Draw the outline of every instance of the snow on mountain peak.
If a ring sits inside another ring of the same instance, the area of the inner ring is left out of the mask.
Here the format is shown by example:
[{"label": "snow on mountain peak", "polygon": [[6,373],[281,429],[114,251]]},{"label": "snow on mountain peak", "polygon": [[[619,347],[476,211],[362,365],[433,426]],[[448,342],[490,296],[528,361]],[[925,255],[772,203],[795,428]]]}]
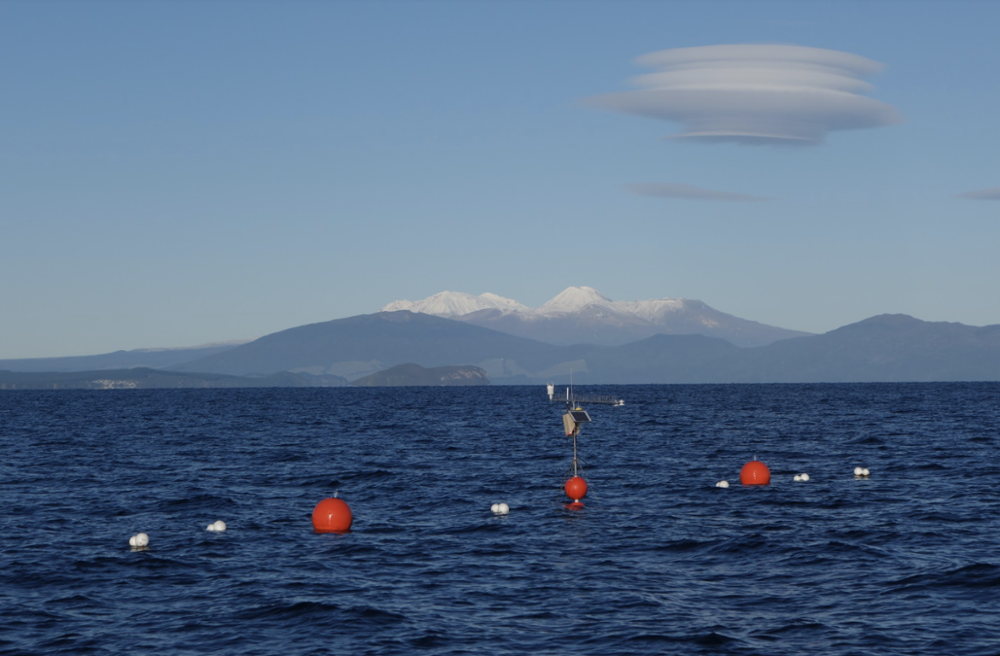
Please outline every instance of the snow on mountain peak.
[{"label": "snow on mountain peak", "polygon": [[405,310],[451,318],[460,317],[485,309],[496,309],[505,313],[516,313],[524,320],[540,320],[579,312],[590,306],[620,316],[631,316],[637,319],[656,323],[668,315],[685,311],[687,307],[685,300],[666,298],[637,301],[613,301],[591,287],[569,287],[537,309],[526,306],[514,300],[488,292],[477,296],[460,292],[441,292],[419,301],[396,301],[383,307],[381,311],[388,312]]},{"label": "snow on mountain peak", "polygon": [[564,313],[572,313],[592,305],[614,309],[614,302],[609,299],[592,287],[570,287],[565,290],[538,308],[538,312],[543,314]]},{"label": "snow on mountain peak", "polygon": [[616,304],[623,310],[631,313],[641,318],[655,323],[669,314],[681,312],[688,308],[687,302],[682,299],[663,298],[661,299],[656,299],[626,302],[620,302]]},{"label": "snow on mountain peak", "polygon": [[486,309],[517,310],[527,310],[527,307],[513,300],[489,293],[476,296],[468,293],[444,291],[419,301],[395,301],[383,307],[381,311],[388,312],[403,310],[446,317],[461,316]]},{"label": "snow on mountain peak", "polygon": [[491,293],[487,292],[480,295],[479,298],[490,304],[491,307],[502,310],[521,311],[529,310],[530,308],[512,299],[507,298]]}]

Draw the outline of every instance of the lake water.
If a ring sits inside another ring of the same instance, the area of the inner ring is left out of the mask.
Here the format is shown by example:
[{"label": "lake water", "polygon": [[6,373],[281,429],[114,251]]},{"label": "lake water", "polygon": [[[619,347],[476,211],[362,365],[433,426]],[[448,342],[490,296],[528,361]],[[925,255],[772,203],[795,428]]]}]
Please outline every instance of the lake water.
[{"label": "lake water", "polygon": [[[1000,384],[966,384],[627,386],[578,389],[624,397],[625,407],[593,406],[578,443],[590,489],[584,510],[568,510],[561,489],[573,452],[559,419],[564,406],[549,403],[543,387],[351,389],[32,391],[0,392],[0,654],[597,654],[999,654],[1000,635]],[[355,522],[349,534],[315,534],[309,518],[316,503],[337,493],[351,505]],[[770,486],[740,486],[739,468],[754,457],[768,464],[773,478]],[[130,551],[129,537],[141,531],[151,536],[148,551]],[[512,508],[507,516],[493,516],[490,504],[503,501]],[[205,531],[218,518],[229,524],[224,534]],[[855,479],[855,466],[870,468],[870,479]]]}]

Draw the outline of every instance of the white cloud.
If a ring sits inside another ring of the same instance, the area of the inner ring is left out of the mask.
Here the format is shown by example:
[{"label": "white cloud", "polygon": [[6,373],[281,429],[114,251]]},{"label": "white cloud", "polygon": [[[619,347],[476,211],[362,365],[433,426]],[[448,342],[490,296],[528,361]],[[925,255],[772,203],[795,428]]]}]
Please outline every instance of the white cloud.
[{"label": "white cloud", "polygon": [[885,126],[900,122],[901,118],[892,106],[862,95],[873,87],[862,79],[879,71],[881,64],[854,54],[817,48],[782,45],[718,45],[658,51],[638,58],[637,62],[656,71],[632,79],[638,90],[600,95],[586,100],[588,104],[600,108],[681,123],[685,129],[669,137],[711,142],[731,142],[755,144],[814,144],[822,142],[829,131]]},{"label": "white cloud", "polygon": [[987,200],[1000,200],[1000,187],[996,187],[992,188],[984,189],[959,194],[958,197],[965,198]]},{"label": "white cloud", "polygon": [[686,184],[672,183],[639,183],[626,185],[627,189],[639,195],[669,198],[739,202],[751,202],[772,200],[770,198],[760,197],[732,192],[709,190]]}]

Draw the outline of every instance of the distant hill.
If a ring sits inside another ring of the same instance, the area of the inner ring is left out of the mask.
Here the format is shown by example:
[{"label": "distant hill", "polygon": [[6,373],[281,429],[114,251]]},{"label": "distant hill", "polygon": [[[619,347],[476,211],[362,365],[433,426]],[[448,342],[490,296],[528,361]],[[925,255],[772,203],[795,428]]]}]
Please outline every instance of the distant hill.
[{"label": "distant hill", "polygon": [[489,385],[490,381],[485,371],[479,367],[467,366],[452,366],[429,368],[425,368],[412,363],[407,363],[390,368],[354,381],[351,385],[368,387],[379,386],[468,386]]},{"label": "distant hill", "polygon": [[279,372],[265,377],[251,378],[208,373],[172,372],[143,368],[104,370],[84,372],[15,372],[0,370],[0,390],[35,389],[146,389],[183,388],[294,387],[335,386],[346,384],[347,380],[330,377],[317,377],[306,374],[292,374],[288,372]]},{"label": "distant hill", "polygon": [[926,322],[904,315],[880,315],[824,334],[785,340],[757,348],[738,348],[721,340],[700,336],[658,336],[603,352],[590,352],[582,355],[589,367],[587,381],[616,383],[749,383],[864,382],[996,381],[1000,381],[1000,326],[973,327],[955,323]]},{"label": "distant hill", "polygon": [[757,349],[748,349],[739,360],[740,369],[729,371],[727,377],[739,382],[912,382],[951,381],[1000,381],[1000,325],[977,327],[945,322],[925,322],[900,313],[876,316],[817,336],[787,340]]},{"label": "distant hill", "polygon": [[400,311],[364,315],[298,327],[265,336],[255,341],[225,352],[177,365],[173,369],[242,375],[265,375],[279,371],[285,371],[340,375],[353,380],[399,364],[412,363],[425,367],[472,364],[491,370],[480,363],[485,361],[512,358],[531,363],[531,367],[543,367],[558,363],[560,355],[557,347],[466,324],[429,315]]},{"label": "distant hill", "polygon": [[725,340],[701,335],[657,335],[634,343],[616,347],[597,348],[593,347],[582,349],[579,353],[579,361],[586,364],[586,369],[574,367],[574,379],[581,382],[628,384],[690,383],[705,383],[734,382],[724,379],[729,375],[725,371],[747,351],[753,349],[742,349]]},{"label": "distant hill", "polygon": [[809,333],[770,326],[720,312],[697,300],[664,298],[639,301],[612,301],[591,287],[570,287],[538,308],[531,308],[511,299],[488,293],[477,296],[459,292],[442,292],[417,302],[396,301],[385,306],[382,311],[396,311],[405,310],[448,318],[518,336],[557,345],[589,344],[606,345],[621,345],[659,334],[687,335],[695,334],[721,338],[740,346],[759,346],[794,337],[805,336]]},{"label": "distant hill", "polygon": [[139,349],[127,351],[123,350],[99,355],[63,357],[0,360],[0,369],[21,372],[50,372],[54,371],[67,372],[112,369],[120,370],[139,367],[156,368],[165,368],[191,360],[216,354],[236,347],[241,343],[227,343],[200,347],[161,349]]}]

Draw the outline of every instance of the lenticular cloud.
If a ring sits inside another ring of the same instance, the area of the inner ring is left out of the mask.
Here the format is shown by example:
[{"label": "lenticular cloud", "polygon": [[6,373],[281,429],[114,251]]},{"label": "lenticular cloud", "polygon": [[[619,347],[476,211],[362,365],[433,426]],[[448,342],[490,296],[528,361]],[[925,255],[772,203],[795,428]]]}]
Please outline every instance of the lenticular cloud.
[{"label": "lenticular cloud", "polygon": [[850,53],[807,47],[780,45],[719,45],[665,50],[644,55],[636,61],[656,71],[632,79],[638,90],[594,96],[587,103],[600,108],[682,123],[684,130],[669,137],[712,142],[731,142],[757,144],[813,144],[822,142],[829,131],[877,127],[898,123],[901,119],[892,106],[862,95],[873,87],[862,79],[882,69],[879,63]]}]

